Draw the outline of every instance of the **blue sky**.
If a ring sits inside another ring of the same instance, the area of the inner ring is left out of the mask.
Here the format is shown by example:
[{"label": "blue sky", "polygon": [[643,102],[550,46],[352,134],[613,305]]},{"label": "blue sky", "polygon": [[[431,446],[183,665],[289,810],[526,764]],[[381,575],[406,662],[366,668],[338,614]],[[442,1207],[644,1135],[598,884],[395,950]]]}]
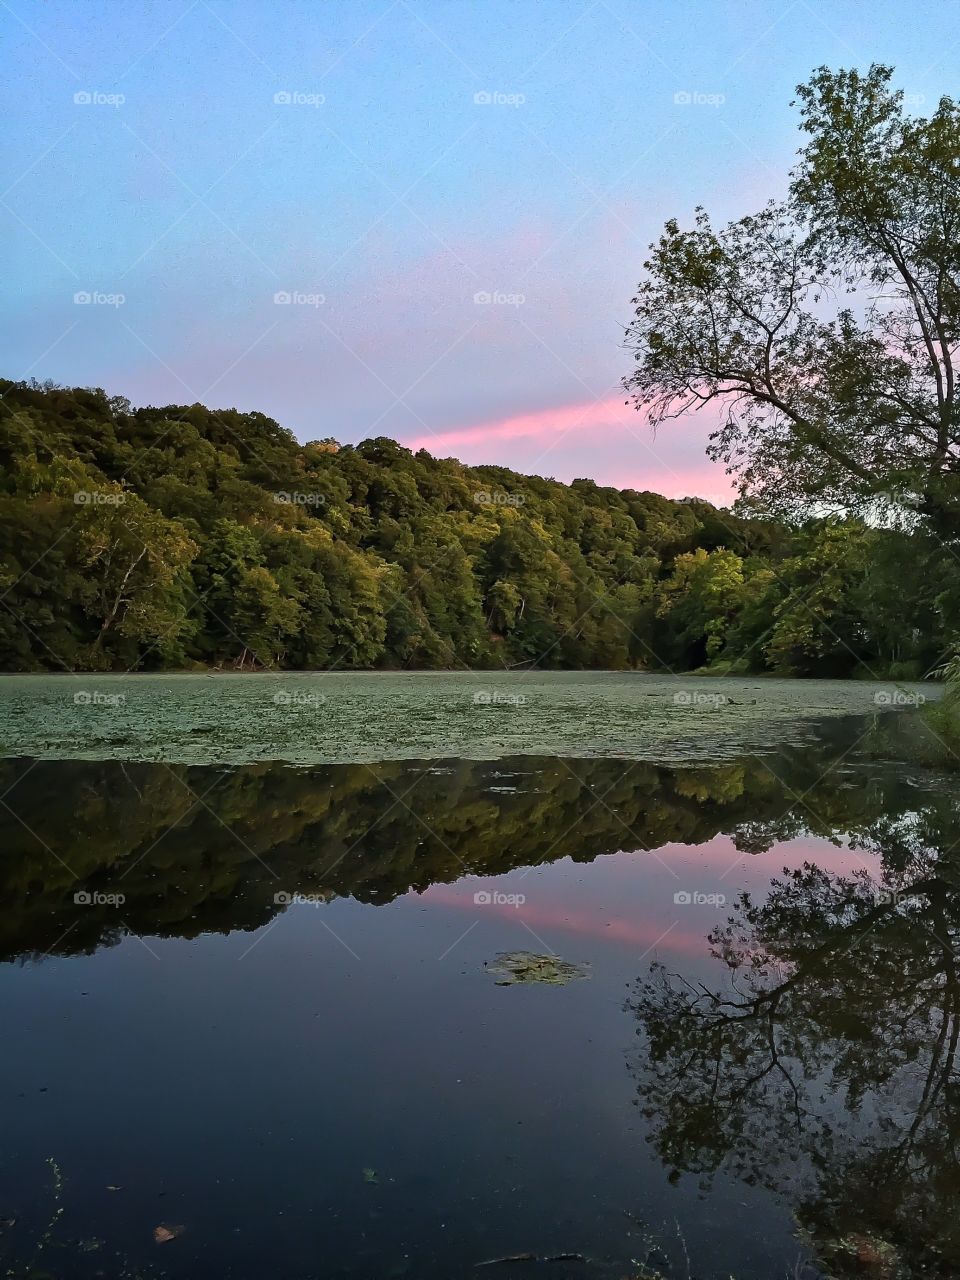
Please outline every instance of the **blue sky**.
[{"label": "blue sky", "polygon": [[2,226],[7,255],[0,302],[5,375],[100,386],[140,403],[202,403],[266,411],[304,438],[388,435],[439,453],[548,475],[717,497],[728,489],[724,474],[702,457],[708,423],[687,420],[653,436],[617,388],[630,363],[619,345],[647,245],[670,215],[687,222],[699,202],[719,220],[743,214],[782,192],[799,138],[791,94],[814,67],[890,62],[920,111],[956,86],[960,51],[942,5],[828,0],[627,3],[623,0],[139,0],[2,0],[0,14],[5,61]]}]

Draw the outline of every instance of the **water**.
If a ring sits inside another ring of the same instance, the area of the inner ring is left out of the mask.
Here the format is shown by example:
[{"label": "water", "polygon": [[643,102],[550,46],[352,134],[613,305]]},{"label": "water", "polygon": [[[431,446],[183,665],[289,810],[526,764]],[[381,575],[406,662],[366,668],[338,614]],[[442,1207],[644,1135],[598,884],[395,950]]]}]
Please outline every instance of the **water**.
[{"label": "water", "polygon": [[[0,1078],[0,1263],[21,1275],[88,1276],[445,1278],[474,1276],[727,1277],[954,1275],[960,1270],[957,1071],[960,796],[950,779],[872,758],[861,719],[834,719],[797,745],[707,766],[559,756],[401,761],[296,767],[280,762],[236,766],[13,758],[1,761]],[[497,983],[497,956],[518,951],[557,955],[585,973],[564,985]],[[568,1261],[478,1263],[517,1254],[582,1256]],[[155,1243],[161,1224],[177,1238]]]},{"label": "water", "polygon": [[825,717],[864,714],[917,705],[940,695],[936,683],[902,685],[870,681],[678,676],[629,672],[326,672],[313,673],[102,675],[4,675],[0,681],[0,756],[141,760],[191,764],[239,764],[280,760],[303,765],[458,757],[482,760],[526,755],[712,762],[775,748],[782,741],[812,741],[813,726]]}]

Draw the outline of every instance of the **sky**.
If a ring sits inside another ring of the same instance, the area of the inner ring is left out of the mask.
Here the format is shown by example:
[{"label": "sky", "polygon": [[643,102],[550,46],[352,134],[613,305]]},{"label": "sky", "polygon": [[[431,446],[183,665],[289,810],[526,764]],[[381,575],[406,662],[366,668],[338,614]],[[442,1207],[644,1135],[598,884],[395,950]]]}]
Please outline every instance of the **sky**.
[{"label": "sky", "polygon": [[202,404],[266,412],[304,440],[331,437],[348,443],[383,434],[436,454],[538,474],[724,501],[731,481],[703,452],[712,421],[701,415],[654,429],[627,404],[620,383],[632,365],[622,337],[648,246],[669,216],[689,225],[698,203],[722,223],[783,194],[799,138],[792,90],[816,68],[891,62],[918,112],[957,87],[960,35],[944,18],[954,6],[894,0],[309,0],[0,0],[3,119],[0,220],[6,253],[0,288],[3,376],[102,387],[137,404]]}]

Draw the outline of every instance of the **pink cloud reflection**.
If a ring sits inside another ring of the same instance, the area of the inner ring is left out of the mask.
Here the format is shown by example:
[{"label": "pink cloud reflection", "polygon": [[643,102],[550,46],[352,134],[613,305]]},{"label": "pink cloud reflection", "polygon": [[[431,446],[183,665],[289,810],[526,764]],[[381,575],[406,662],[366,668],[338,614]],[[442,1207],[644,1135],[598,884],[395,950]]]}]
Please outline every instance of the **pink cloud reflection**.
[{"label": "pink cloud reflection", "polygon": [[[514,923],[538,936],[548,931],[587,936],[621,947],[693,958],[709,954],[708,931],[731,910],[740,891],[748,890],[757,902],[767,895],[772,881],[811,862],[838,876],[849,876],[864,870],[878,880],[879,860],[852,847],[838,847],[822,837],[802,836],[780,844],[762,854],[742,854],[729,836],[721,835],[695,846],[675,843],[664,845],[655,851],[604,855],[595,865],[596,879],[573,887],[562,879],[566,861],[534,880],[486,880],[474,877],[451,884],[434,884],[416,895],[418,900],[439,908],[465,912],[476,918],[477,908],[474,897],[478,884],[507,893],[521,891],[527,898],[521,906],[493,901],[482,906],[484,916]],[[720,894],[725,898],[722,908],[675,906],[674,895],[678,888]]]}]

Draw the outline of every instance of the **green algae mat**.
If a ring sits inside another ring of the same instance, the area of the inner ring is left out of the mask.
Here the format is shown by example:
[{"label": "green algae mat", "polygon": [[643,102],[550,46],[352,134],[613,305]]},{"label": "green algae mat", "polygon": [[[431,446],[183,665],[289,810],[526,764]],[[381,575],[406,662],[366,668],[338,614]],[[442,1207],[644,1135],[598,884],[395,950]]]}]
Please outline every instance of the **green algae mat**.
[{"label": "green algae mat", "polygon": [[810,739],[814,724],[826,717],[880,714],[938,696],[937,686],[865,682],[659,676],[631,673],[311,673],[147,675],[13,675],[0,677],[0,755],[52,759],[155,760],[188,764],[242,764],[278,760],[300,765],[450,758],[494,759],[516,755],[600,756],[673,762],[722,760]]}]

